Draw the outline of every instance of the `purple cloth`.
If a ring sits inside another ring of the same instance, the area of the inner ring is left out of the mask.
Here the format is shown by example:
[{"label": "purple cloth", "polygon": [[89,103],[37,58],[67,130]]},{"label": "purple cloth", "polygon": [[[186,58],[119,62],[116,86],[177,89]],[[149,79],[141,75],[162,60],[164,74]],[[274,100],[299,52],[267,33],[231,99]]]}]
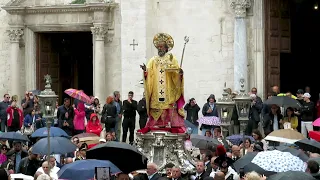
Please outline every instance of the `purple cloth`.
[{"label": "purple cloth", "polygon": [[4,154],[0,154],[0,164],[1,164],[7,161],[7,156]]},{"label": "purple cloth", "polygon": [[198,122],[200,125],[201,126],[202,124],[209,125],[220,126],[221,122],[219,118],[215,116],[203,116],[205,117],[201,117],[198,121]]}]

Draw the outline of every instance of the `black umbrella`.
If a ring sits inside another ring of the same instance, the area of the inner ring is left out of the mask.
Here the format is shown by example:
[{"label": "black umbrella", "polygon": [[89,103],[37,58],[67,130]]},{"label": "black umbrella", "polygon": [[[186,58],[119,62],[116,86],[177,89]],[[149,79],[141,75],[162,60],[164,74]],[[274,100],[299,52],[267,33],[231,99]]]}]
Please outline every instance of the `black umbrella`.
[{"label": "black umbrella", "polygon": [[296,142],[295,143],[295,144],[300,147],[299,148],[304,150],[305,151],[313,152],[314,153],[320,153],[320,143],[314,140],[307,139],[303,139],[301,140],[300,140]]},{"label": "black umbrella", "polygon": [[276,147],[275,148],[275,149],[280,151],[283,152],[288,152],[295,156],[299,157],[302,161],[307,162],[309,159],[309,157],[302,151],[292,148],[285,146],[278,146]]},{"label": "black umbrella", "polygon": [[126,143],[110,141],[106,143],[100,144],[94,147],[87,151],[86,155],[87,159],[109,160],[110,161],[118,167],[122,172],[126,173],[126,174],[136,170],[143,169],[147,169],[147,163],[148,159],[136,148]]},{"label": "black umbrella", "polygon": [[315,178],[314,178],[309,174],[304,172],[294,171],[287,171],[289,172],[284,172],[278,173],[268,177],[267,180],[315,180]]},{"label": "black umbrella", "polygon": [[248,152],[248,153],[244,155],[244,156],[233,163],[233,166],[238,173],[240,169],[249,164],[258,153],[256,152]]},{"label": "black umbrella", "polygon": [[5,132],[0,134],[0,139],[6,140],[21,141],[29,141],[28,137],[22,134],[23,133],[13,132]]},{"label": "black umbrella", "polygon": [[234,169],[238,172],[240,172],[240,169],[243,169],[245,173],[251,172],[254,171],[260,174],[267,175],[265,176],[271,175],[276,173],[274,172],[267,171],[258,166],[259,165],[254,164],[251,162],[258,153],[259,152],[248,152],[247,154],[238,160],[233,163],[233,165]]},{"label": "black umbrella", "polygon": [[195,134],[191,134],[190,139],[190,140],[192,143],[192,145],[200,149],[206,149],[211,148],[215,146],[222,144],[216,139],[201,135]]},{"label": "black umbrella", "polygon": [[281,107],[285,106],[287,107],[300,108],[302,107],[300,103],[296,100],[292,98],[285,96],[272,96],[272,97],[264,102],[264,104],[270,105],[275,104]]}]

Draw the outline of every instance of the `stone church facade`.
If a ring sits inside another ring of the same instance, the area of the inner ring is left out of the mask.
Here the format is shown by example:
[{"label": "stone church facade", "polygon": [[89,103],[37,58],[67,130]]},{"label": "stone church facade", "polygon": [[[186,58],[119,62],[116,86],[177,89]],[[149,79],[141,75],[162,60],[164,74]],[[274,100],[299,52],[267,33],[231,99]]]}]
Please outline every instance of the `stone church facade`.
[{"label": "stone church facade", "polygon": [[37,33],[50,32],[68,32],[85,31],[92,32],[93,40],[93,89],[94,95],[100,97],[101,102],[115,90],[120,90],[124,99],[128,91],[134,91],[137,99],[142,98],[143,90],[139,83],[142,78],[142,74],[139,64],[145,63],[157,53],[152,42],[153,36],[159,32],[167,32],[175,39],[175,46],[171,52],[180,60],[184,43],[184,35],[190,38],[185,50],[183,66],[185,74],[185,99],[193,97],[202,105],[210,94],[220,97],[225,84],[233,90],[240,90],[240,79],[245,79],[246,89],[257,86],[259,94],[263,95],[265,87],[264,62],[264,29],[263,8],[264,0],[199,0],[195,1],[187,0],[88,0],[83,4],[71,4],[72,0],[0,0],[1,9],[0,16],[0,64],[0,94],[6,93],[23,95],[24,91],[38,88],[39,81],[43,77],[37,77],[38,66],[36,58],[37,50]]}]

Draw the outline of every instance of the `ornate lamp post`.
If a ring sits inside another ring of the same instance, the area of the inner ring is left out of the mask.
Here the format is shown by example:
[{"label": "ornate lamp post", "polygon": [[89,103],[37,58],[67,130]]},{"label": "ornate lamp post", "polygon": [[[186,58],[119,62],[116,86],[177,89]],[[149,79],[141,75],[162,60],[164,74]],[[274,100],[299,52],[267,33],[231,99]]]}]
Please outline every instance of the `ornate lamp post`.
[{"label": "ornate lamp post", "polygon": [[235,103],[228,95],[226,85],[225,83],[224,91],[222,95],[223,97],[219,99],[218,98],[218,102],[216,102],[216,105],[219,117],[221,121],[221,126],[223,135],[225,138],[228,134],[228,129],[231,124],[231,120],[234,108]]},{"label": "ornate lamp post", "polygon": [[[245,131],[248,124],[249,118],[249,112],[251,104],[251,100],[250,96],[246,93],[245,94],[244,83],[244,79],[240,79],[241,88],[240,92],[234,99],[236,106],[238,117],[238,119],[240,123],[240,129],[241,133],[243,136],[243,141],[245,138]],[[243,148],[244,152],[245,154],[245,148]]]},{"label": "ornate lamp post", "polygon": [[47,127],[48,135],[47,137],[48,141],[48,150],[47,154],[48,162],[51,154],[50,151],[50,128],[52,124],[52,121],[54,117],[54,114],[56,102],[58,95],[56,95],[54,91],[51,88],[51,82],[52,84],[51,76],[49,75],[45,75],[44,79],[45,81],[45,90],[41,91],[40,95],[38,96],[39,98],[39,102],[40,108],[42,115],[43,118],[45,118]]}]

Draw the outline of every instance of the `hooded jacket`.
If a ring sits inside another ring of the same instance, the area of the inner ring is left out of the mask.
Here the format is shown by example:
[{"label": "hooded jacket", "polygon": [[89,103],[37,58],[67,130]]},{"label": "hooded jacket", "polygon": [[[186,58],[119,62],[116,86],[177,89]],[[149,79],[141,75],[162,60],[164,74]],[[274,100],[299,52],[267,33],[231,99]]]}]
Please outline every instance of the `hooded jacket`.
[{"label": "hooded jacket", "polygon": [[75,116],[73,121],[74,125],[74,129],[77,130],[85,130],[85,107],[83,103],[81,102],[79,102],[78,105],[78,109],[74,108],[74,110]]},{"label": "hooded jacket", "polygon": [[[102,130],[101,123],[100,125],[100,120],[99,120],[97,115],[94,113],[93,112],[90,116],[90,120],[89,120],[87,125],[86,128],[86,132],[89,133],[93,133],[98,135],[99,137]],[[93,120],[92,121],[93,117],[96,117],[96,121],[94,123]]]}]

